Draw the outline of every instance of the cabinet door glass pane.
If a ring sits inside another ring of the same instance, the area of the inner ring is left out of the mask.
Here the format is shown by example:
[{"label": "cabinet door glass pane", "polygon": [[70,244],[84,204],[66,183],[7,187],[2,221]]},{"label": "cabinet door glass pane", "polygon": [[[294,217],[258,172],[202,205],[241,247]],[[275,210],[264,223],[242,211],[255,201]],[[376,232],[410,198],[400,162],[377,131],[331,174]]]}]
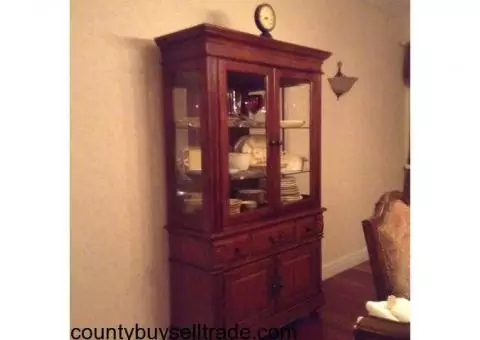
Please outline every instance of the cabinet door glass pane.
[{"label": "cabinet door glass pane", "polygon": [[176,212],[184,219],[186,224],[192,223],[198,225],[202,220],[200,216],[203,212],[202,157],[201,141],[200,106],[201,93],[200,89],[201,81],[201,75],[197,72],[189,72],[181,71],[174,75],[173,83],[173,112],[176,129],[175,130],[176,183],[176,198],[175,207]]},{"label": "cabinet door glass pane", "polygon": [[267,110],[266,85],[267,76],[251,73],[227,71],[227,116],[229,151],[228,157],[229,187],[229,202],[228,206],[230,215],[235,215],[259,209],[268,205],[267,198],[267,172],[268,154],[266,132],[266,114]]},{"label": "cabinet door glass pane", "polygon": [[280,77],[280,85],[279,98],[281,147],[280,152],[281,179],[280,186],[280,200],[282,204],[292,204],[306,198],[310,195],[310,105],[311,86],[310,81],[306,81],[284,77]]}]

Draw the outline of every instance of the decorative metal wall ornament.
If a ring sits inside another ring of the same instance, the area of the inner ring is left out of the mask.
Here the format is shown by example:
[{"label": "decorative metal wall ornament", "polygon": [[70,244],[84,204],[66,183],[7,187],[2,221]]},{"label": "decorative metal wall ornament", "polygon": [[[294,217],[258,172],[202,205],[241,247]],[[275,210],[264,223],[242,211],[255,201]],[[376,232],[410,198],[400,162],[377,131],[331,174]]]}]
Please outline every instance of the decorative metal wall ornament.
[{"label": "decorative metal wall ornament", "polygon": [[341,96],[349,91],[353,86],[358,79],[357,77],[349,77],[344,75],[341,70],[342,64],[343,63],[339,61],[337,64],[338,68],[338,70],[335,76],[331,78],[328,79],[328,80],[333,91],[336,95],[337,96],[337,100],[339,100],[340,96]]}]

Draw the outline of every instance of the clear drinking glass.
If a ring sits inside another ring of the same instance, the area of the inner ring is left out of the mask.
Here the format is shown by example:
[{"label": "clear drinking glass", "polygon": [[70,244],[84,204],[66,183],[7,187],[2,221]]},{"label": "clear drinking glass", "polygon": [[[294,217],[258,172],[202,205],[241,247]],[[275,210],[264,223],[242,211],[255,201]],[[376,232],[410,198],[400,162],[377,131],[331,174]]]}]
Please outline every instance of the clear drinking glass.
[{"label": "clear drinking glass", "polygon": [[229,90],[227,94],[228,103],[227,108],[228,106],[228,115],[233,116],[240,116],[241,113],[242,97],[240,92],[235,90]]}]

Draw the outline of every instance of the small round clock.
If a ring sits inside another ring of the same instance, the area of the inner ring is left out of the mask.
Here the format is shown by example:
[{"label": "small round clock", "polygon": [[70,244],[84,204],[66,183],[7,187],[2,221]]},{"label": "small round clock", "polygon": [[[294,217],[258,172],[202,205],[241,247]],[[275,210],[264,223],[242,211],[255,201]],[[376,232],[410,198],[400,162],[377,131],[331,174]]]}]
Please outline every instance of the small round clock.
[{"label": "small round clock", "polygon": [[276,22],[276,18],[275,13],[271,5],[265,3],[258,6],[257,7],[254,14],[255,23],[258,29],[262,32],[261,36],[265,37],[272,38],[270,33],[275,27]]}]

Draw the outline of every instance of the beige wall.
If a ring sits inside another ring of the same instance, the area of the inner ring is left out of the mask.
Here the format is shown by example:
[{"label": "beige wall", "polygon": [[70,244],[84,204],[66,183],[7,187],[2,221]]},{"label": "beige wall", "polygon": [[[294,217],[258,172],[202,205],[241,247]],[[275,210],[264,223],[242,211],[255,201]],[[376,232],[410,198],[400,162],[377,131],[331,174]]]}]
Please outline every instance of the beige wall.
[{"label": "beige wall", "polygon": [[[76,0],[71,2],[71,127],[71,324],[96,325],[126,324],[135,322],[166,327],[169,317],[169,304],[166,236],[162,228],[165,222],[163,152],[159,74],[156,50],[152,42],[153,37],[202,22],[209,21],[247,32],[257,33],[251,16],[259,0],[206,0],[202,1],[170,0]],[[398,44],[409,36],[404,13],[384,11],[369,1],[351,0],[312,0],[308,1],[270,0],[277,13],[277,26],[273,34],[278,39],[328,50],[334,53],[324,66],[327,76],[334,74],[337,60],[343,60],[345,73],[359,77],[359,81],[350,93],[338,101],[326,86],[324,91],[323,142],[323,204],[327,207],[324,245],[324,263],[329,265],[365,248],[360,228],[360,220],[369,215],[374,201],[382,191],[401,187],[406,151],[405,90],[401,81],[402,54]]]}]

